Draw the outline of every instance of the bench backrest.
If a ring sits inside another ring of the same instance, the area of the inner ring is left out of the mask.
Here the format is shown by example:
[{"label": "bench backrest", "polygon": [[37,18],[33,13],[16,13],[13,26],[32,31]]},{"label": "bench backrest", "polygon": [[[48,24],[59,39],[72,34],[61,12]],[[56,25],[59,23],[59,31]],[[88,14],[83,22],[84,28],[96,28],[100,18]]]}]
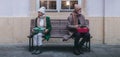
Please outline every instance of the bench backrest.
[{"label": "bench backrest", "polygon": [[[60,38],[64,36],[64,35],[68,33],[66,28],[67,22],[67,20],[59,19],[51,19],[51,24],[52,28],[51,35],[52,38]],[[36,27],[35,26],[35,19],[31,19],[30,32],[31,33],[32,32],[32,28]],[[87,21],[86,19],[87,23],[88,25],[89,23],[88,19]]]},{"label": "bench backrest", "polygon": [[54,19],[51,20],[52,29],[51,33],[51,37],[55,37],[60,38],[66,34],[68,33],[66,28],[67,22],[67,20],[63,20],[59,19],[56,20]]}]

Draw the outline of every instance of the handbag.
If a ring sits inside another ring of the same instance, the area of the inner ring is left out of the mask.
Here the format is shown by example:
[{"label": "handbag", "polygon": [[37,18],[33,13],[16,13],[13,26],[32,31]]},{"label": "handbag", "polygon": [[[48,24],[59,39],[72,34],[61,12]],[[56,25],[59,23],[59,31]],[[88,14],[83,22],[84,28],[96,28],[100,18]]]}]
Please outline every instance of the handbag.
[{"label": "handbag", "polygon": [[33,27],[34,33],[34,34],[38,34],[39,32],[43,33],[45,29],[46,28],[39,27],[35,27],[34,29]]},{"label": "handbag", "polygon": [[77,32],[82,33],[88,33],[89,32],[89,28],[87,27],[78,27],[77,30]]}]

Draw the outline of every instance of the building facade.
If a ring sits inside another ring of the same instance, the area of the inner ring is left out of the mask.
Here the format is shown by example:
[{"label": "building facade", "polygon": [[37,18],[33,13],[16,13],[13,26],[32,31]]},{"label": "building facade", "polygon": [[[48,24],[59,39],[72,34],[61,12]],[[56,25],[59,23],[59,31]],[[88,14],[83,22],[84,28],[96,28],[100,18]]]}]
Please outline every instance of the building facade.
[{"label": "building facade", "polygon": [[[27,44],[28,42],[27,34],[28,35],[29,35],[30,25],[30,20],[36,17],[37,15],[37,11],[41,6],[45,6],[47,8],[46,13],[47,15],[51,17],[51,19],[67,19],[67,18],[73,9],[73,4],[78,3],[82,8],[82,14],[84,14],[87,20],[88,19],[90,22],[90,32],[93,37],[91,42],[94,44],[104,44],[102,43],[108,44],[119,45],[120,43],[120,36],[119,38],[120,32],[120,13],[120,7],[119,0],[1,0],[0,5],[0,44]],[[63,43],[61,39],[50,39],[49,43]],[[67,41],[69,42],[73,42],[72,39],[71,41]]]}]

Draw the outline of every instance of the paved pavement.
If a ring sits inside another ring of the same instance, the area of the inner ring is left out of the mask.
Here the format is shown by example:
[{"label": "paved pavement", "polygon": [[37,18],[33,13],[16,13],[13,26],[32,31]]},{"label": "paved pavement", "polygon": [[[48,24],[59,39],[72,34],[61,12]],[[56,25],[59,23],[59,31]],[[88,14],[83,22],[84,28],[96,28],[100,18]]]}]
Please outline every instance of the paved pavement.
[{"label": "paved pavement", "polygon": [[0,57],[120,57],[120,45],[101,45],[97,44],[99,45],[92,45],[91,48],[91,52],[86,52],[85,50],[84,54],[78,55],[74,55],[72,51],[73,48],[71,47],[74,45],[44,45],[43,48],[43,52],[41,54],[37,55],[33,55],[28,51],[28,47],[24,45],[22,46],[13,45],[9,45],[5,46],[6,45],[0,45]]}]

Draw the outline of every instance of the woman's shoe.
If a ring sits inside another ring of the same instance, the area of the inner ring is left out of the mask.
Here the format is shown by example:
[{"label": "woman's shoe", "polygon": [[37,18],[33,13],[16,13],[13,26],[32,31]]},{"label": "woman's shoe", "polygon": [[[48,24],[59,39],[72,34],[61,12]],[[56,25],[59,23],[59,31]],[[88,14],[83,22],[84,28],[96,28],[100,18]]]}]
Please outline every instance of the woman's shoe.
[{"label": "woman's shoe", "polygon": [[36,55],[43,53],[39,50],[38,49],[35,53],[35,55]]}]

